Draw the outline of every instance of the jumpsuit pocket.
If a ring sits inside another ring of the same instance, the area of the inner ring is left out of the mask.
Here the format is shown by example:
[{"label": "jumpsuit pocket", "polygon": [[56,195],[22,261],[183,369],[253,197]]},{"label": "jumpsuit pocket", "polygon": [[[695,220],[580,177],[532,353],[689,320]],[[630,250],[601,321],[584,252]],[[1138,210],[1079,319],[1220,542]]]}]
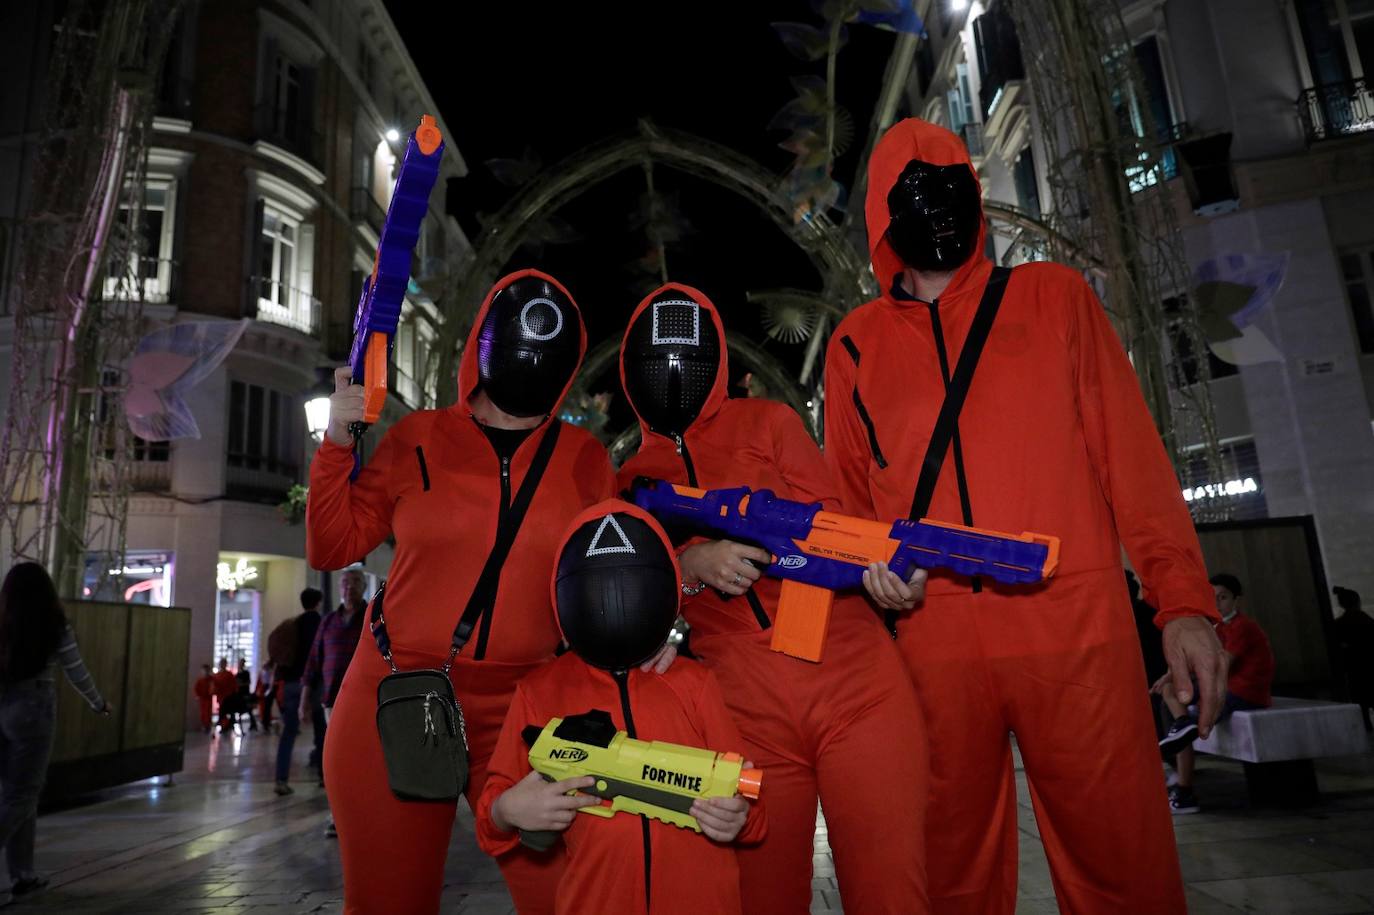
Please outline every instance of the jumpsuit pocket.
[{"label": "jumpsuit pocket", "polygon": [[[852,393],[852,400],[859,418],[865,427],[872,457],[879,469],[886,469],[887,463],[878,441],[875,425],[862,399],[856,379],[855,386]],[[844,335],[840,341],[856,368],[856,374],[861,361],[861,353],[850,335]]]},{"label": "jumpsuit pocket", "polygon": [[874,422],[864,404],[857,386],[853,390],[852,399],[859,417],[866,429],[869,444],[873,458],[879,469],[887,468],[887,462],[880,447]]},{"label": "jumpsuit pocket", "polygon": [[423,487],[423,491],[429,491],[431,487],[430,478],[422,446],[418,445],[415,448],[416,456]]}]

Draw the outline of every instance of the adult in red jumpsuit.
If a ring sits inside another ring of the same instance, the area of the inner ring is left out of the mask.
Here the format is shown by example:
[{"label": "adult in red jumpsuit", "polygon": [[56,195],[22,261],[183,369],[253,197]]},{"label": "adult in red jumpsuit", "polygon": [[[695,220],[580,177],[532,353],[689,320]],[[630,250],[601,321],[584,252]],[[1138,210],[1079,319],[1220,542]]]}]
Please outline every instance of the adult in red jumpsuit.
[{"label": "adult in red jumpsuit", "polygon": [[[1097,298],[1078,274],[1060,265],[1031,262],[1013,271],[957,423],[958,434],[938,476],[928,517],[997,530],[1042,532],[1063,538],[1058,574],[1041,588],[1006,588],[949,574],[931,573],[922,607],[899,618],[896,634],[926,716],[932,762],[927,842],[932,907],[939,912],[1012,913],[1017,889],[1017,807],[1009,733],[1015,733],[1061,909],[1070,912],[1183,912],[1184,895],[1143,679],[1142,662],[1123,579],[1121,545],[1157,603],[1167,657],[1177,686],[1190,694],[1189,673],[1197,675],[1205,725],[1210,728],[1224,683],[1224,659],[1210,626],[1215,611],[1193,526],[1129,362]],[[872,154],[866,212],[873,267],[884,294],[844,318],[833,334],[826,362],[826,453],[848,512],[884,520],[907,516],[949,375],[960,353],[993,265],[985,258],[981,195],[962,141],[944,129],[911,118],[892,127]],[[885,606],[911,605],[904,583],[887,571]],[[899,233],[889,232],[890,204],[900,213]]]},{"label": "adult in red jumpsuit", "polygon": [[[744,560],[769,560],[767,552],[727,541],[693,542],[680,554],[685,580],[707,586],[683,602],[692,651],[715,673],[753,761],[767,773],[762,792],[770,823],[767,840],[739,852],[745,913],[806,913],[809,909],[817,798],[822,803],[844,907],[858,913],[918,913],[927,909],[922,828],[927,777],[926,746],[920,712],[899,658],[876,615],[858,594],[835,600],[822,662],[817,664],[773,652],[769,646],[780,586]],[[726,399],[728,371],[724,327],[712,302],[698,290],[672,283],[644,298],[632,318],[621,351],[621,377],[644,432],[640,449],[618,472],[622,489],[640,475],[709,489],[740,485],[770,489],[783,498],[833,503],[834,492],[821,455],[797,414],[783,403],[761,399]],[[678,382],[665,365],[682,366]]]},{"label": "adult in red jumpsuit", "polygon": [[[613,499],[583,512],[568,529],[554,578],[558,617],[572,650],[524,679],[517,687],[477,807],[477,837],[482,848],[499,859],[522,847],[512,823],[497,825],[502,816],[510,818],[515,792],[553,804],[567,813],[552,828],[571,820],[562,835],[569,863],[557,891],[557,912],[674,915],[740,915],[739,865],[733,843],[756,843],[767,831],[762,804],[733,800],[729,836],[718,807],[707,811],[702,834],[649,818],[623,814],[608,818],[572,815],[573,804],[598,803],[594,797],[568,798],[563,790],[591,785],[591,777],[578,784],[549,784],[530,778],[529,749],[521,734],[529,726],[543,729],[552,718],[607,711],[615,728],[638,740],[661,741],[725,752],[740,752],[744,746],[709,670],[689,660],[679,660],[663,673],[639,670],[639,662],[656,651],[668,634],[678,610],[680,580],[667,536],[653,519],[636,507]],[[504,794],[505,812],[494,809]],[[633,594],[639,600],[622,600],[622,594]],[[526,799],[525,816],[535,813]]]},{"label": "adult in red jumpsuit", "polygon": [[[555,279],[528,269],[499,280],[477,316],[459,368],[460,402],[446,409],[414,412],[390,428],[354,483],[348,481],[353,462],[346,422],[361,415],[361,392],[340,369],[328,433],[312,463],[306,550],[311,566],[334,570],[359,560],[393,533],[397,542],[386,593],[385,614],[395,665],[402,670],[441,666],[448,655],[452,635],[503,522],[585,351],[585,330],[573,300]],[[398,801],[389,788],[375,720],[377,685],[390,669],[366,629],[333,709],[325,751],[328,792],[340,839],[345,879],[345,912],[374,914],[437,912],[455,804]],[[546,584],[562,528],[584,508],[613,494],[613,474],[603,447],[581,428],[561,426],[554,451],[503,567],[495,600],[449,673],[466,718],[471,769],[466,796],[474,806],[486,776],[486,767],[518,679],[553,657],[559,639]],[[563,858],[516,851],[502,860],[502,870],[521,912],[549,911]]]},{"label": "adult in red jumpsuit", "polygon": [[217,706],[219,718],[219,726],[222,733],[226,733],[231,730],[235,722],[230,716],[229,711],[238,688],[237,680],[233,671],[229,669],[227,658],[221,658],[217,669],[212,678],[212,692]]}]

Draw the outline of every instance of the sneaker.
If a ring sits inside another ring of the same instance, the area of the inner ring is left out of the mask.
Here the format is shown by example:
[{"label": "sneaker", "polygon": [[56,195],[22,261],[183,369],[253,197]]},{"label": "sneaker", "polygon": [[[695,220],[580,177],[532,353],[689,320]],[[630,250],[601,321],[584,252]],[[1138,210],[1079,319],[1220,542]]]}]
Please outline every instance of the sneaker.
[{"label": "sneaker", "polygon": [[337,830],[334,821],[331,819],[325,828],[324,835],[327,838],[337,838]]},{"label": "sneaker", "polygon": [[1169,802],[1172,814],[1177,815],[1194,814],[1200,812],[1200,806],[1196,796],[1190,787],[1176,786],[1169,790]]},{"label": "sneaker", "polygon": [[275,783],[274,792],[278,796],[284,796],[294,794],[294,789],[286,782],[283,781]]},{"label": "sneaker", "polygon": [[1190,715],[1186,715],[1175,720],[1166,734],[1159,741],[1159,749],[1166,754],[1173,754],[1190,746],[1198,734],[1197,720]]},{"label": "sneaker", "polygon": [[39,876],[21,879],[14,882],[11,887],[11,892],[14,897],[22,897],[46,888],[50,882],[48,878]]}]

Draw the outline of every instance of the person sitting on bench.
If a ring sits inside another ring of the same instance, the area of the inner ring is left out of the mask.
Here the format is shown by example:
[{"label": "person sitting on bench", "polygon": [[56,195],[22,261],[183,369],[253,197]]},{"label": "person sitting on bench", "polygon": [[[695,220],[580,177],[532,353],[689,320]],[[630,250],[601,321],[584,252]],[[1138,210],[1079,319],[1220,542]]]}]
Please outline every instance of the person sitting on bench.
[{"label": "person sitting on bench", "polygon": [[[1238,578],[1228,572],[1211,577],[1221,621],[1214,628],[1230,660],[1227,691],[1218,723],[1236,711],[1268,708],[1271,704],[1271,688],[1275,667],[1274,657],[1266,634],[1256,621],[1240,612],[1244,588]],[[1151,691],[1161,696],[1175,719],[1158,745],[1165,754],[1177,753],[1178,783],[1169,789],[1169,801],[1173,814],[1194,814],[1200,810],[1192,785],[1196,757],[1191,745],[1198,732],[1196,707],[1180,703],[1167,673],[1153,684]]]}]

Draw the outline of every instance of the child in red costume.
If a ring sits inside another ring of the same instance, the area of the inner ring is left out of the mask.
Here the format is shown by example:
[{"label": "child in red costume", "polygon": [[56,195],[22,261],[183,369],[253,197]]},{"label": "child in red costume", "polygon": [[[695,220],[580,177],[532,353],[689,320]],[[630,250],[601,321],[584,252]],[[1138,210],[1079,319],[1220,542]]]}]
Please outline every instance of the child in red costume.
[{"label": "child in red costume", "polygon": [[[1015,268],[993,322],[926,513],[931,518],[997,530],[1042,532],[1062,538],[1058,574],[1041,587],[1007,588],[946,573],[931,573],[922,607],[897,621],[898,642],[915,682],[929,729],[931,773],[927,844],[932,907],[938,912],[1012,913],[1017,891],[1017,805],[1009,733],[1016,735],[1060,906],[1069,912],[1183,912],[1184,894],[1145,691],[1142,659],[1122,578],[1121,544],[1154,599],[1173,676],[1181,686],[1197,673],[1205,714],[1215,714],[1225,662],[1209,625],[1215,613],[1192,521],[1125,354],[1098,299],[1077,272],[1052,263],[1031,263]],[[985,256],[980,192],[963,142],[943,128],[910,118],[889,129],[871,157],[866,214],[873,265],[883,296],[848,315],[833,333],[826,361],[826,453],[847,512],[884,521],[909,516],[931,433],[993,267]],[[892,609],[913,603],[897,579],[882,603]]]},{"label": "child in red costume", "polygon": [[[822,662],[815,664],[774,652],[769,646],[780,586],[745,560],[768,562],[767,552],[730,541],[690,542],[680,556],[692,596],[683,602],[693,652],[717,676],[751,758],[767,773],[761,795],[769,810],[770,834],[760,846],[739,850],[744,910],[752,914],[809,912],[817,798],[823,806],[844,907],[854,912],[911,915],[926,909],[923,824],[927,753],[921,715],[900,660],[878,618],[859,595],[836,596]],[[644,299],[632,317],[621,350],[622,381],[644,431],[640,449],[618,472],[622,490],[639,475],[705,488],[745,485],[770,489],[785,498],[834,504],[831,482],[818,449],[795,412],[783,403],[761,399],[727,399],[726,333],[714,305],[698,290],[671,283]]]},{"label": "child in red costume", "polygon": [[[307,521],[307,558],[315,568],[336,569],[359,560],[392,533],[397,541],[386,593],[385,618],[394,662],[400,670],[442,666],[457,622],[545,435],[557,433],[556,444],[508,555],[492,603],[449,673],[466,718],[471,769],[466,796],[474,807],[500,727],[519,678],[553,658],[559,638],[543,577],[555,558],[558,532],[581,510],[613,494],[612,472],[604,449],[590,434],[550,419],[571,384],[587,344],[580,314],[566,290],[549,276],[527,269],[498,281],[477,316],[459,370],[460,402],[446,409],[413,412],[389,429],[355,482],[348,482],[353,460],[346,423],[361,414],[361,388],[348,386],[347,369],[337,375],[339,390],[331,400],[331,429],[312,462]],[[328,792],[342,850],[346,913],[437,913],[455,804],[400,801],[390,792],[375,720],[377,685],[391,670],[366,630],[333,709],[325,751]],[[504,857],[501,867],[522,912],[550,911],[562,856],[516,853]]]},{"label": "child in red costume", "polygon": [[[531,770],[522,731],[530,725],[542,728],[552,719],[596,710],[608,710],[616,728],[639,740],[657,740],[727,752],[744,747],[711,673],[691,660],[679,660],[662,675],[640,671],[637,665],[661,645],[677,615],[680,580],[667,537],[649,515],[626,503],[610,500],[582,513],[567,531],[554,582],[558,618],[573,650],[528,676],[516,688],[477,807],[477,833],[480,846],[498,859],[521,848],[517,828],[562,830],[569,863],[557,889],[557,913],[590,912],[733,915],[740,913],[739,868],[731,842],[754,843],[767,831],[761,805],[737,797],[696,800],[693,810],[705,834],[644,817],[621,813],[609,818],[574,815],[577,807],[599,803],[598,798],[565,792],[592,785],[591,777],[548,783]],[[614,576],[613,599],[602,586]],[[619,588],[635,598],[620,602]]]},{"label": "child in red costume", "polygon": [[198,701],[201,728],[206,732],[210,732],[212,724],[212,707],[214,692],[214,680],[210,665],[203,665],[203,674],[194,682],[194,694]]}]

